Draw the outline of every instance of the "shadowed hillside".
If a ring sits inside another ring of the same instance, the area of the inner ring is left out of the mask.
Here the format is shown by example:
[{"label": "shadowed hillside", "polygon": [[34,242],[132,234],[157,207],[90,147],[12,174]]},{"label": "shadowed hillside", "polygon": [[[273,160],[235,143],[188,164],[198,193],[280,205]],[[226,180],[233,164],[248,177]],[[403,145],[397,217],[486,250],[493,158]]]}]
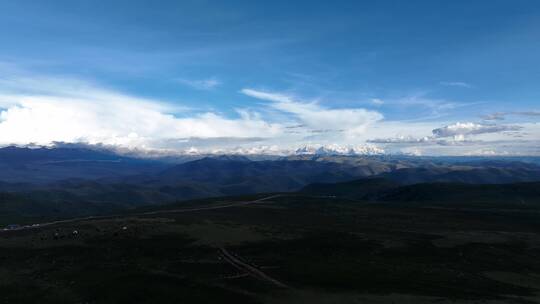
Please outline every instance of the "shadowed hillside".
[{"label": "shadowed hillside", "polygon": [[369,178],[344,183],[322,184],[312,184],[305,187],[300,191],[301,194],[318,195],[324,196],[346,198],[361,201],[366,201],[384,203],[398,203],[402,205],[413,206],[426,205],[456,207],[477,207],[481,206],[489,208],[540,208],[540,182],[503,184],[475,184],[453,183],[424,183],[409,185],[400,185],[390,180],[379,178]]}]

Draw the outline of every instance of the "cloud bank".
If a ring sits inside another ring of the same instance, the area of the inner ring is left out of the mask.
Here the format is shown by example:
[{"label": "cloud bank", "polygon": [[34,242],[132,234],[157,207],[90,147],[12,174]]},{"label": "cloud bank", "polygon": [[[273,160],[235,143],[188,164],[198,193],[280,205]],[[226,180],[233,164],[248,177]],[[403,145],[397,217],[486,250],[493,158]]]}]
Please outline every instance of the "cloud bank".
[{"label": "cloud bank", "polygon": [[246,138],[273,137],[281,133],[282,125],[265,121],[259,116],[246,111],[238,110],[237,117],[231,118],[213,112],[195,113],[184,107],[156,100],[139,98],[97,86],[89,83],[56,78],[45,78],[13,77],[0,80],[0,144],[34,144],[47,145],[55,141],[71,143],[78,142],[97,143],[130,147],[154,148],[175,139],[190,138],[237,138],[241,141]]},{"label": "cloud bank", "polygon": [[456,123],[432,130],[433,135],[437,137],[462,137],[468,135],[475,135],[489,133],[498,133],[508,131],[517,131],[522,129],[522,127],[513,125],[506,125],[484,124],[480,124],[471,122],[467,122],[463,123],[458,122]]},{"label": "cloud bank", "polygon": [[202,79],[197,79],[197,80],[182,78],[177,78],[179,79],[175,79],[175,81],[183,85],[185,85],[197,90],[211,90],[221,85],[221,81],[218,80],[214,78]]},{"label": "cloud bank", "polygon": [[274,102],[269,106],[279,111],[291,114],[301,123],[314,131],[319,130],[342,132],[351,137],[364,133],[369,126],[374,124],[384,118],[382,114],[376,111],[370,111],[365,109],[359,108],[329,109],[322,106],[314,102],[300,102],[287,95],[272,93],[250,89],[244,89],[240,91],[245,95],[259,99]]},{"label": "cloud bank", "polygon": [[439,85],[448,86],[459,87],[466,88],[470,88],[474,87],[470,84],[465,82],[455,81],[443,81],[439,83],[441,84]]},{"label": "cloud bank", "polygon": [[[100,144],[131,148],[154,149],[173,149],[197,147],[217,148],[243,146],[257,143],[286,145],[299,142],[316,133],[321,137],[328,137],[338,141],[364,133],[367,128],[383,118],[382,114],[360,108],[332,109],[317,104],[296,101],[291,96],[246,89],[242,90],[243,94],[269,102],[254,109],[236,109],[236,115],[227,116],[215,111],[197,112],[176,103],[169,103],[158,100],[137,97],[113,90],[104,88],[92,83],[60,78],[17,76],[0,78],[0,145],[17,144],[49,145],[54,142]],[[339,133],[341,138],[325,133]]]},{"label": "cloud bank", "polygon": [[[98,85],[92,82],[66,78],[35,76],[11,71],[0,78],[0,145],[18,144],[52,145],[57,142],[96,144],[145,151],[150,150],[187,153],[268,153],[281,154],[285,151],[293,151],[302,146],[332,147],[334,151],[352,151],[381,151],[421,155],[462,155],[482,151],[494,151],[502,153],[525,153],[539,154],[540,125],[534,122],[509,124],[494,124],[485,120],[481,122],[388,121],[378,109],[384,109],[396,104],[379,102],[371,103],[377,110],[358,107],[331,107],[319,101],[307,101],[289,94],[246,88],[239,90],[238,98],[248,98],[245,108],[234,109],[233,113],[226,114],[216,111],[198,111],[185,106],[180,102],[170,102],[149,98],[142,98]],[[499,113],[492,118],[510,115],[536,117],[539,112],[531,111]],[[418,102],[424,104],[424,99],[407,100],[407,104]],[[442,111],[446,108],[438,105],[436,111]]]}]

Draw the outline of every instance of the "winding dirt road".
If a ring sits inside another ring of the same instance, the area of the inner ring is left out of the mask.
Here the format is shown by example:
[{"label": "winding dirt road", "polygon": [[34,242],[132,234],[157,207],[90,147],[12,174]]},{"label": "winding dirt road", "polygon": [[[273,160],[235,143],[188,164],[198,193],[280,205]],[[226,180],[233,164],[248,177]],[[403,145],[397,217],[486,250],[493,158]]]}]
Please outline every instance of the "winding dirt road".
[{"label": "winding dirt road", "polygon": [[237,257],[222,247],[220,247],[220,251],[221,255],[224,259],[227,262],[239,270],[243,271],[252,276],[256,278],[270,283],[278,287],[283,288],[290,288],[287,285],[271,277],[262,271]]}]

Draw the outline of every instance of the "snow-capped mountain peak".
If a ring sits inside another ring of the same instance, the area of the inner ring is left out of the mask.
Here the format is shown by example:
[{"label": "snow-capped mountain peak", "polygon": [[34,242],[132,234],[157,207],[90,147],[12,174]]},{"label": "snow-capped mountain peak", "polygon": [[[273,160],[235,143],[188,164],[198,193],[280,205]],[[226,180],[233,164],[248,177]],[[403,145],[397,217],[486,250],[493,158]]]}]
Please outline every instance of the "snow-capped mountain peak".
[{"label": "snow-capped mountain peak", "polygon": [[309,145],[301,147],[295,150],[294,154],[299,155],[378,155],[386,153],[384,150],[373,145],[357,146],[342,146],[333,144],[331,145]]}]

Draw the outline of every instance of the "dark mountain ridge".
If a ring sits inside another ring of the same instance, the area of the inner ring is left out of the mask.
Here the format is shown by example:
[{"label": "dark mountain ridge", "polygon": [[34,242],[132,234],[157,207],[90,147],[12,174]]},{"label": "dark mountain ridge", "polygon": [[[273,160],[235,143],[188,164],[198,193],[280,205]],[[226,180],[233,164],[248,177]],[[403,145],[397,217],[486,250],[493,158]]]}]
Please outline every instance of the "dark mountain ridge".
[{"label": "dark mountain ridge", "polygon": [[152,174],[166,168],[165,164],[160,162],[121,156],[111,151],[86,148],[74,147],[46,148],[48,147],[33,148],[9,146],[0,149],[0,181],[10,183],[39,184],[47,184],[66,179],[83,179],[94,180],[103,178],[125,176],[137,174]]},{"label": "dark mountain ridge", "polygon": [[386,172],[376,176],[392,180],[404,184],[410,184],[432,182],[452,182],[459,183],[488,184],[511,183],[540,181],[540,167],[533,165],[525,165],[509,167],[503,163],[503,166],[496,167],[488,166],[484,167],[460,166],[447,166],[427,167],[405,168],[395,170],[391,172]]},{"label": "dark mountain ridge", "polygon": [[77,147],[77,148],[57,147],[39,147],[33,148],[25,147],[9,146],[7,147],[0,148],[0,159],[2,162],[17,163],[42,162],[63,161],[74,161],[78,160],[97,161],[105,161],[134,160],[130,158],[120,156],[111,151]]},{"label": "dark mountain ridge", "polygon": [[515,183],[503,184],[474,184],[441,182],[421,183],[409,185],[401,185],[393,181],[380,178],[367,178],[343,183],[321,184],[312,184],[303,188],[299,193],[305,195],[312,195],[334,197],[376,203],[384,203],[399,204],[403,206],[438,206],[468,208],[479,207],[496,208],[529,208],[540,209],[540,182]]},{"label": "dark mountain ridge", "polygon": [[[108,151],[69,147],[61,148],[26,148],[9,147],[0,149],[0,192],[7,193],[0,211],[38,215],[51,213],[65,216],[154,205],[201,198],[262,193],[300,191],[320,195],[338,196],[351,199],[373,201],[412,201],[417,190],[421,192],[418,197],[426,197],[429,189],[403,188],[407,185],[434,183],[501,184],[540,181],[540,167],[530,163],[491,160],[460,162],[456,164],[435,162],[428,159],[419,159],[376,156],[310,156],[306,155],[270,160],[252,160],[246,156],[228,155],[208,157],[178,164],[127,157]],[[441,196],[464,200],[440,185]],[[475,188],[455,186],[455,191],[476,192]],[[437,193],[433,193],[430,200],[437,199]]]}]

